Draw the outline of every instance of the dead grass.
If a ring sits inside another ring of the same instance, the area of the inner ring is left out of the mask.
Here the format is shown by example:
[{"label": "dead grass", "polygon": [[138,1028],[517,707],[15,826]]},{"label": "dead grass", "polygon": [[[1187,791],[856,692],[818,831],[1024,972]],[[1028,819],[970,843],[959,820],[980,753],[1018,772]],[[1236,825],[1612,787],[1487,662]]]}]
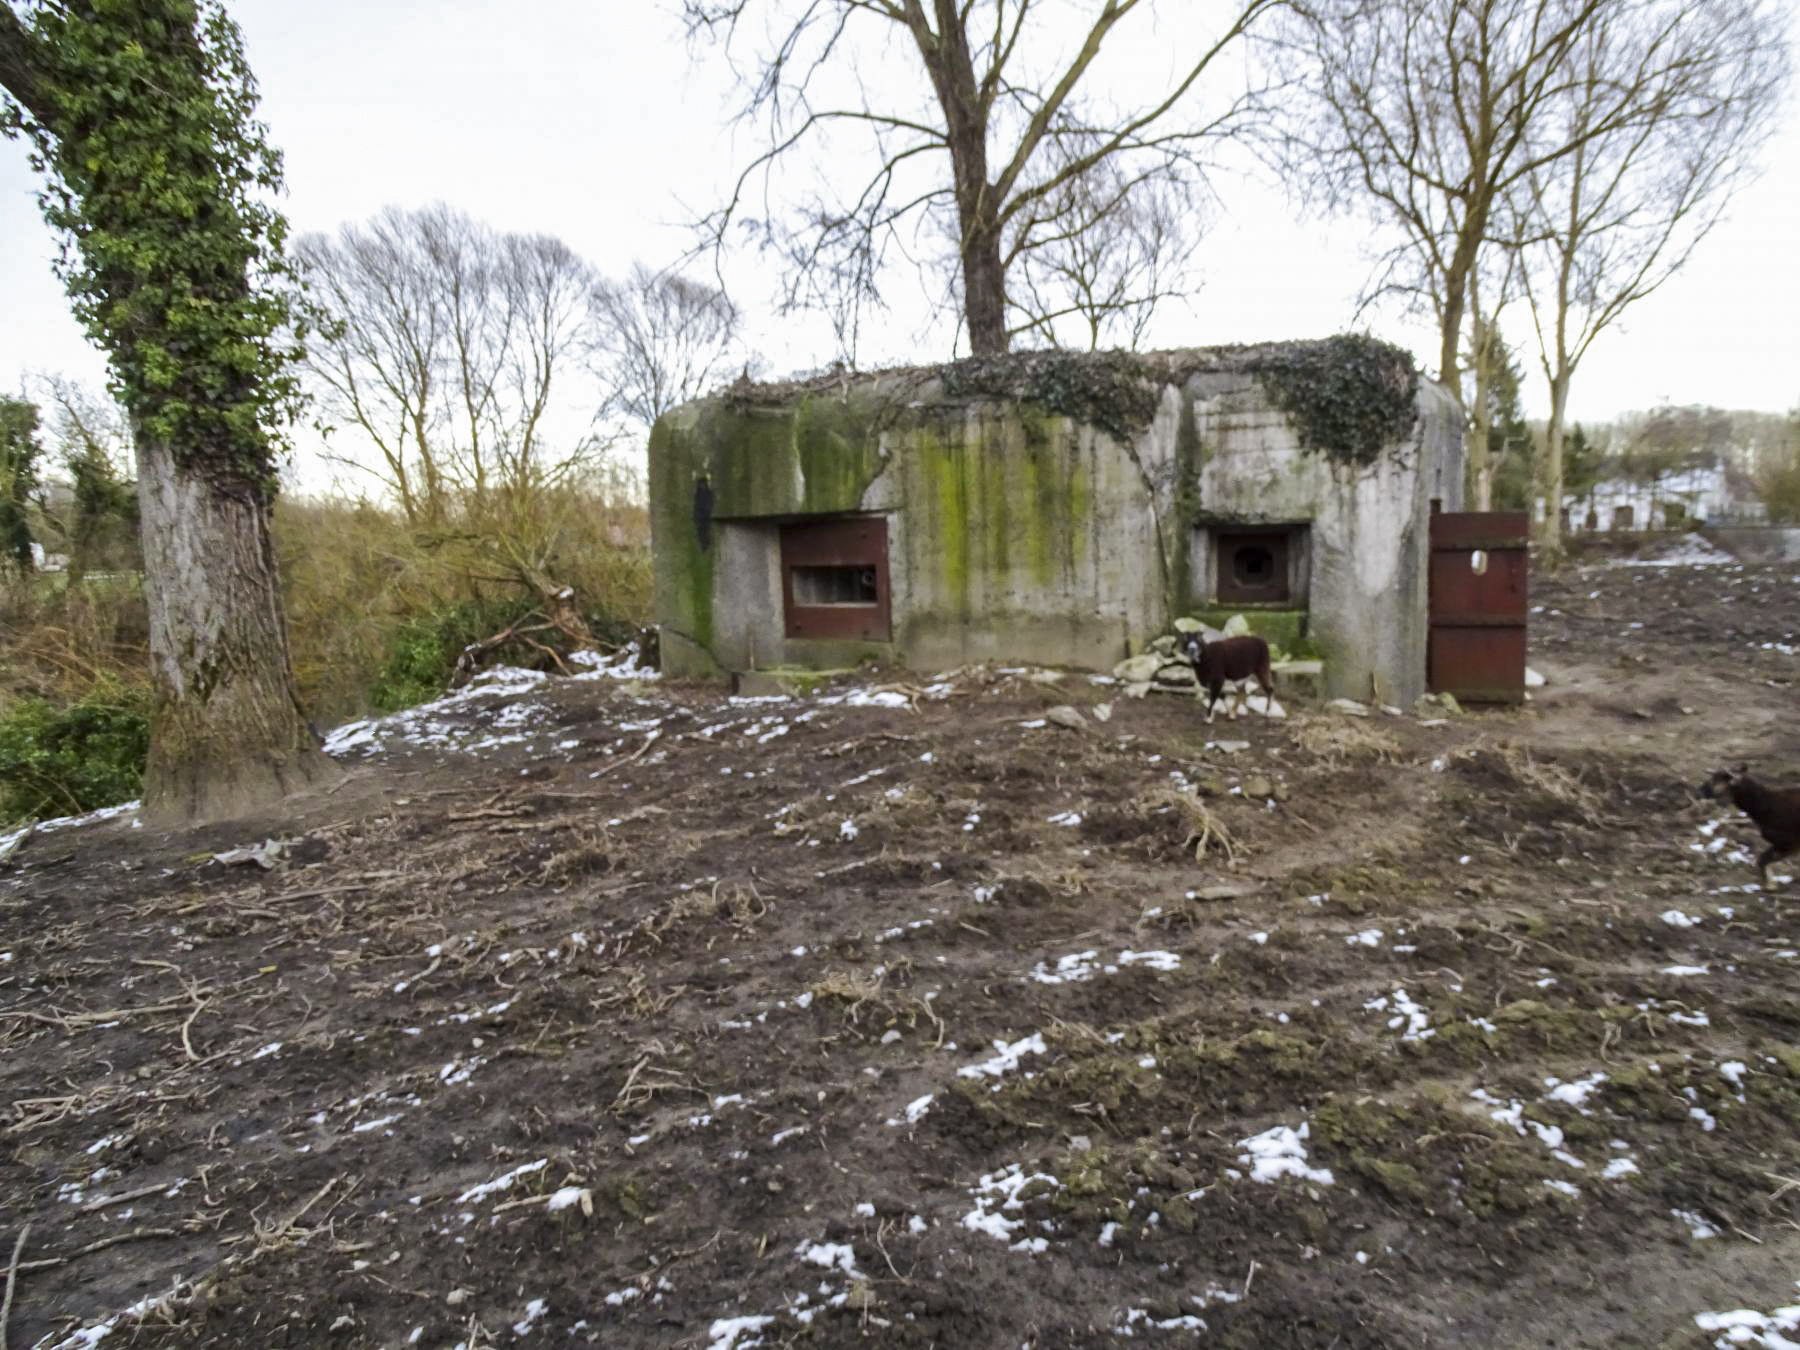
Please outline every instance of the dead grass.
[{"label": "dead grass", "polygon": [[1401,757],[1401,745],[1391,734],[1360,720],[1338,717],[1309,717],[1297,725],[1294,732],[1295,743],[1302,751],[1330,767],[1337,768],[1352,763],[1394,763]]},{"label": "dead grass", "polygon": [[633,931],[658,942],[673,929],[689,925],[701,925],[718,922],[742,935],[753,931],[755,921],[767,914],[770,906],[754,885],[716,880],[706,889],[697,888],[680,893],[663,909],[646,916]]},{"label": "dead grass", "polygon": [[551,855],[544,864],[541,876],[546,883],[559,888],[588,877],[610,873],[624,860],[622,851],[604,825],[576,829],[569,844]]},{"label": "dead grass", "polygon": [[1234,864],[1243,849],[1220,817],[1196,794],[1171,788],[1162,788],[1134,799],[1133,809],[1147,815],[1169,815],[1179,822],[1184,831],[1181,851],[1190,852],[1196,861],[1201,861],[1209,851],[1222,854],[1228,865]]},{"label": "dead grass", "polygon": [[1517,784],[1564,807],[1591,827],[1604,823],[1600,794],[1585,784],[1577,773],[1556,764],[1533,758],[1528,748],[1507,741],[1495,747],[1494,753],[1500,764]]}]

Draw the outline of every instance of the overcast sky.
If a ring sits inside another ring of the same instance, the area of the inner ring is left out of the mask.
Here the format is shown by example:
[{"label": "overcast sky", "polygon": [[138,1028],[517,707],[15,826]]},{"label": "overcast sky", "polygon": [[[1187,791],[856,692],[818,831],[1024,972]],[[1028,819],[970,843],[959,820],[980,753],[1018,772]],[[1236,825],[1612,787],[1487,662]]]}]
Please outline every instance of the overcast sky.
[{"label": "overcast sky", "polygon": [[[730,75],[713,52],[694,62],[668,4],[645,0],[432,0],[227,0],[244,31],[274,142],[286,155],[289,215],[297,231],[329,230],[393,204],[410,207],[442,200],[498,227],[556,234],[604,271],[622,272],[635,258],[664,265],[686,245],[683,221],[714,200],[751,144],[726,128]],[[1800,181],[1800,115],[1791,103],[1764,162],[1775,168],[1743,194],[1686,270],[1597,343],[1574,383],[1571,414],[1593,421],[1665,401],[1778,411],[1800,404]],[[1370,232],[1364,222],[1303,219],[1273,186],[1232,182],[1200,254],[1203,288],[1190,309],[1159,315],[1155,346],[1199,345],[1324,335],[1348,328],[1367,265],[1361,250]],[[99,384],[104,364],[76,328],[50,266],[56,245],[38,216],[24,147],[0,141],[0,388],[15,390],[27,374],[61,373]],[[820,366],[833,355],[828,335],[818,324],[769,319],[754,266],[733,273],[735,298],[758,319],[753,332],[772,372]],[[946,336],[906,319],[885,326],[861,362],[941,359]],[[1374,314],[1364,326],[1413,350],[1424,369],[1435,365],[1436,345],[1428,325]],[[1528,381],[1528,411],[1544,412],[1541,377]],[[906,55],[897,49],[887,68],[910,75]],[[1507,333],[1516,344],[1529,340],[1522,318]]]}]

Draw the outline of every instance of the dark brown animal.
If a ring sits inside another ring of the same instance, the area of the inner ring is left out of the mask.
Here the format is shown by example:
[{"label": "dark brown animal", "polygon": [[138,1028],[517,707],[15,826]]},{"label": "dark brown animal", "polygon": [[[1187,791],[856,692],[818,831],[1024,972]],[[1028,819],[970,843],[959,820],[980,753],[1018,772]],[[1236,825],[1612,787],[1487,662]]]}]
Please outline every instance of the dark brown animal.
[{"label": "dark brown animal", "polygon": [[1272,718],[1273,681],[1268,643],[1262,638],[1254,635],[1226,638],[1208,644],[1202,633],[1182,633],[1178,648],[1194,670],[1199,687],[1208,692],[1207,724],[1213,723],[1215,706],[1226,683],[1237,685],[1240,700],[1243,696],[1240,682],[1255,677],[1265,697],[1265,715]]},{"label": "dark brown animal", "polygon": [[1699,791],[1701,796],[1710,799],[1728,799],[1751,818],[1769,846],[1757,858],[1760,880],[1767,886],[1769,864],[1800,851],[1800,788],[1770,787],[1749,776],[1746,765],[1732,770],[1721,769],[1713,773]]}]

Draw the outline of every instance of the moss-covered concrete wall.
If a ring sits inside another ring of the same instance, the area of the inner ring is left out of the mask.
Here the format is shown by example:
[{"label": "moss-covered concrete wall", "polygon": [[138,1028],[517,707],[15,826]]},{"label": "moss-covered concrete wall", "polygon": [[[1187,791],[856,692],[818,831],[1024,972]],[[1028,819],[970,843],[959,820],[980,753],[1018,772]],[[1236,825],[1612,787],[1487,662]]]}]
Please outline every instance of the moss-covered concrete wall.
[{"label": "moss-covered concrete wall", "polygon": [[[1028,368],[1022,396],[991,388],[990,370],[914,372],[720,395],[670,412],[651,434],[650,486],[657,605],[665,668],[680,676],[778,666],[837,667],[870,655],[928,671],[988,659],[1104,668],[1209,598],[1191,546],[1201,520],[1307,522],[1311,539],[1309,637],[1327,654],[1332,691],[1368,696],[1370,671],[1382,674],[1387,697],[1408,698],[1423,684],[1425,514],[1432,494],[1456,509],[1461,440],[1447,399],[1429,387],[1416,394],[1418,416],[1390,443],[1339,455],[1305,444],[1290,389],[1258,370],[1271,348],[1105,360],[1107,380],[1082,382],[1080,357]],[[784,522],[849,513],[881,513],[887,521],[892,637],[887,643],[788,640],[782,611],[778,529]]]}]

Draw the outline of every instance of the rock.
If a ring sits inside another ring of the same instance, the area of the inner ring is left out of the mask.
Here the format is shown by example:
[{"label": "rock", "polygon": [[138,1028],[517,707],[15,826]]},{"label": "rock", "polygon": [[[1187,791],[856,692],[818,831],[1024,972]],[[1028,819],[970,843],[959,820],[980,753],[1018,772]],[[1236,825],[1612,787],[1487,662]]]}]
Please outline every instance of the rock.
[{"label": "rock", "polygon": [[1361,703],[1347,698],[1340,698],[1330,699],[1326,705],[1331,710],[1350,716],[1365,718],[1369,716],[1369,709]]},{"label": "rock", "polygon": [[1255,776],[1245,780],[1242,784],[1245,796],[1265,800],[1271,797],[1273,792],[1273,785],[1267,777]]},{"label": "rock", "polygon": [[1150,645],[1151,652],[1168,656],[1174,653],[1176,646],[1176,638],[1171,635],[1162,635],[1153,640]]},{"label": "rock", "polygon": [[1118,679],[1128,684],[1146,683],[1155,678],[1156,673],[1164,663],[1164,657],[1159,654],[1146,654],[1131,657],[1115,666],[1112,673]]},{"label": "rock", "polygon": [[1460,716],[1463,711],[1460,704],[1454,695],[1448,692],[1441,692],[1436,696],[1440,705],[1450,716]]},{"label": "rock", "polygon": [[1207,775],[1194,780],[1194,789],[1198,795],[1208,797],[1221,797],[1227,795],[1228,789],[1224,781],[1217,776]]},{"label": "rock", "polygon": [[1543,687],[1547,682],[1545,676],[1528,666],[1525,671],[1524,681],[1527,688]]},{"label": "rock", "polygon": [[1200,901],[1218,901],[1245,898],[1260,894],[1263,888],[1256,884],[1232,883],[1219,883],[1197,888],[1189,893],[1189,898]]},{"label": "rock", "polygon": [[1101,703],[1093,707],[1092,713],[1096,721],[1103,723],[1110,721],[1113,709],[1111,703]]},{"label": "rock", "polygon": [[1086,1152],[1091,1151],[1091,1138],[1086,1135],[1071,1135],[1068,1139],[1070,1150],[1074,1152]]},{"label": "rock", "polygon": [[1642,708],[1636,708],[1631,710],[1631,716],[1636,719],[1647,721],[1654,720],[1653,714],[1647,710]]},{"label": "rock", "polygon": [[1232,615],[1225,624],[1222,631],[1225,638],[1248,635],[1251,630],[1247,619],[1242,613]]},{"label": "rock", "polygon": [[470,1291],[462,1288],[454,1288],[446,1296],[446,1303],[453,1307],[461,1306],[470,1296]]},{"label": "rock", "polygon": [[1213,748],[1225,754],[1235,754],[1250,748],[1250,742],[1237,740],[1222,740],[1213,743]]},{"label": "rock", "polygon": [[212,860],[224,865],[253,864],[266,871],[273,870],[281,859],[284,851],[283,841],[268,839],[259,845],[245,846],[213,854]]},{"label": "rock", "polygon": [[1184,663],[1172,662],[1159,667],[1154,678],[1159,684],[1184,687],[1195,687],[1197,681],[1192,667]]},{"label": "rock", "polygon": [[1045,710],[1044,716],[1047,721],[1057,726],[1077,732],[1088,730],[1088,723],[1079,711],[1068,705],[1059,705]]},{"label": "rock", "polygon": [[1288,801],[1291,795],[1290,790],[1285,783],[1277,782],[1273,788],[1272,795],[1274,800],[1284,803]]},{"label": "rock", "polygon": [[1185,616],[1174,619],[1174,627],[1180,633],[1195,633],[1204,631],[1204,626],[1200,620]]},{"label": "rock", "polygon": [[1403,710],[1396,706],[1385,704],[1380,705],[1380,711],[1389,716],[1396,717],[1401,717],[1405,715]]},{"label": "rock", "polygon": [[1282,705],[1273,698],[1264,699],[1258,694],[1246,700],[1247,711],[1245,715],[1265,716],[1274,720],[1284,720],[1288,715]]},{"label": "rock", "polygon": [[1137,699],[1145,697],[1152,687],[1151,683],[1147,680],[1127,683],[1123,687],[1122,692],[1127,697]]}]

